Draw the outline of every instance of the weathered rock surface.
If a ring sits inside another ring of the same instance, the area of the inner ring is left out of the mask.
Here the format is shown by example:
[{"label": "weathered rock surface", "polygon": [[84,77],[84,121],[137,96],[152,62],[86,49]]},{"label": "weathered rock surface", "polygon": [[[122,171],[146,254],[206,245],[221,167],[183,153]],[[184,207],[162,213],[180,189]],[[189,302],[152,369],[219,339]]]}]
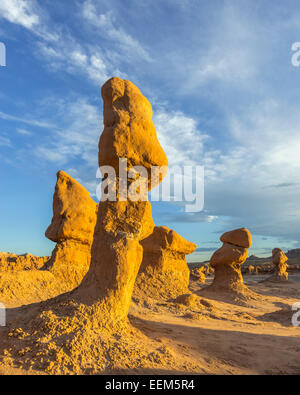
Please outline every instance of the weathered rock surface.
[{"label": "weathered rock surface", "polygon": [[273,280],[280,281],[287,281],[288,279],[288,275],[287,270],[288,266],[285,262],[289,259],[288,258],[282,250],[278,248],[276,248],[272,250],[272,261],[275,267],[275,272],[271,279]]},{"label": "weathered rock surface", "polygon": [[68,240],[78,241],[87,244],[92,244],[95,225],[96,224],[97,210],[98,206],[96,202],[95,203],[86,189],[69,175],[63,171],[59,171],[57,174],[57,181],[53,198],[53,216],[51,224],[46,231],[46,237],[54,242],[58,242]]},{"label": "weathered rock surface", "polygon": [[191,254],[196,248],[195,244],[188,241],[174,231],[164,226],[157,226],[149,237],[145,238],[141,243],[143,250],[143,259],[139,273],[136,281],[135,290],[136,295],[141,291],[145,296],[165,298],[174,298],[184,293],[188,292],[190,273],[186,260],[186,255]]},{"label": "weathered rock surface", "polygon": [[36,269],[37,270],[41,269],[49,259],[51,257],[38,257],[28,253],[21,255],[11,254],[13,253],[0,252],[0,271],[13,271],[32,270]]},{"label": "weathered rock surface", "polygon": [[225,243],[229,243],[234,245],[237,246],[245,248],[250,248],[252,244],[252,237],[250,231],[246,228],[240,228],[235,230],[224,233],[221,237],[220,240]]},{"label": "weathered rock surface", "polygon": [[78,285],[88,270],[90,264],[91,252],[91,246],[93,239],[96,224],[98,207],[97,203],[93,201],[86,189],[66,173],[62,171],[57,173],[57,181],[53,198],[53,216],[51,224],[46,231],[46,237],[57,243],[53,251],[51,258],[44,267],[56,276],[69,283],[71,289]]},{"label": "weathered rock surface", "polygon": [[[79,287],[77,294],[86,302],[97,303],[101,321],[108,329],[120,323],[126,321],[135,281],[143,258],[143,249],[140,242],[151,234],[154,228],[151,212],[151,204],[147,201],[132,201],[128,195],[128,201],[102,201],[99,206],[98,214],[91,253],[91,263],[88,273]],[[99,142],[99,166],[105,179],[106,173],[100,166],[111,166],[115,169],[117,178],[116,185],[118,199],[120,185],[119,158],[127,158],[127,174],[132,166],[144,166],[147,170],[146,184],[148,189],[152,189],[155,185],[151,183],[151,166],[167,166],[167,158],[158,141],[152,119],[152,109],[150,104],[137,87],[129,81],[118,78],[112,78],[105,83],[102,88],[102,96],[104,103],[104,129]],[[162,177],[157,180],[156,185],[161,181]]]},{"label": "weathered rock surface", "polygon": [[[99,166],[112,166],[115,170],[118,177],[119,175],[119,158],[127,158],[128,171],[133,166],[143,166],[148,172],[148,189],[151,189],[159,184],[167,172],[168,160],[157,138],[155,127],[152,120],[152,108],[150,102],[144,97],[140,91],[132,82],[118,78],[112,78],[105,83],[102,88],[102,95],[104,103],[104,129],[99,142]],[[154,166],[161,167],[165,167],[160,176],[156,173],[155,181],[151,182],[151,170]]]},{"label": "weathered rock surface", "polygon": [[233,294],[238,294],[241,296],[250,295],[251,291],[244,285],[241,269],[241,265],[246,261],[248,254],[248,247],[251,247],[252,239],[251,235],[248,229],[242,228],[224,234],[219,238],[223,242],[223,246],[213,254],[210,261],[210,265],[215,269],[215,275],[213,284],[206,288],[205,291],[222,292]]}]

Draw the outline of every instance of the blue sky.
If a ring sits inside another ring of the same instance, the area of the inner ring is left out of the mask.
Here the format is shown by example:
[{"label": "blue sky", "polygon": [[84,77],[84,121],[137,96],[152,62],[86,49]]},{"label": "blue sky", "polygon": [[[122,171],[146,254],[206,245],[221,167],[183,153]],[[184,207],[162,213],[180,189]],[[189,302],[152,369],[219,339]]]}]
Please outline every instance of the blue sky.
[{"label": "blue sky", "polygon": [[52,216],[52,198],[57,171],[63,169],[94,193],[96,184],[98,138],[102,130],[102,103],[100,97],[100,87],[111,75],[126,78],[135,83],[153,104],[155,128],[172,165],[194,164],[205,166],[205,210],[199,213],[186,213],[182,207],[169,203],[153,203],[153,215],[157,225],[167,225],[198,245],[198,251],[189,260],[206,260],[220,244],[219,237],[223,231],[246,225],[254,235],[254,244],[250,253],[268,257],[275,246],[285,249],[300,247],[300,68],[292,65],[292,44],[300,40],[300,5],[298,1],[188,0],[92,0],[0,0],[0,41],[7,46],[7,67],[0,67],[0,219],[0,251],[27,252],[42,255],[49,255],[54,245],[43,236]]}]

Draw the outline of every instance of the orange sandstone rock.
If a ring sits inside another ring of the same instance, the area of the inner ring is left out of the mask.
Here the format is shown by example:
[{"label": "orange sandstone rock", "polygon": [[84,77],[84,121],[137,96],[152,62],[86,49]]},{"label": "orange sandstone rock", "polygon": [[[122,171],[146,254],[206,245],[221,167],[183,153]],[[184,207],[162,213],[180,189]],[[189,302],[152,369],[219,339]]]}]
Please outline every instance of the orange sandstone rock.
[{"label": "orange sandstone rock", "polygon": [[49,259],[51,257],[40,257],[32,255],[27,253],[22,255],[17,255],[12,253],[0,252],[0,272],[5,271],[17,271],[41,269]]},{"label": "orange sandstone rock", "polygon": [[235,230],[224,233],[221,237],[220,240],[225,243],[229,243],[237,246],[246,248],[250,248],[252,244],[252,237],[250,231],[246,228],[241,228]]},{"label": "orange sandstone rock", "polygon": [[289,259],[288,258],[282,250],[278,248],[276,248],[272,250],[272,261],[275,267],[275,273],[271,278],[272,280],[281,281],[287,281],[288,279],[288,275],[287,270],[288,266],[285,262]]},{"label": "orange sandstone rock", "polygon": [[53,198],[53,218],[51,223],[46,232],[46,237],[57,243],[50,260],[47,263],[45,268],[55,275],[68,283],[71,289],[78,285],[88,270],[90,264],[91,248],[97,217],[98,205],[92,199],[87,190],[65,172],[61,171],[57,173],[57,181]]},{"label": "orange sandstone rock", "polygon": [[[143,258],[143,249],[140,242],[151,234],[154,228],[151,212],[151,204],[147,201],[132,201],[130,197],[125,201],[118,201],[119,196],[117,192],[117,201],[104,201],[100,202],[91,253],[91,263],[89,271],[78,289],[77,293],[85,303],[92,303],[98,305],[97,309],[100,313],[99,319],[106,328],[112,328],[126,321],[135,281]],[[162,180],[162,176],[156,180],[155,184],[151,183],[151,166],[167,166],[167,158],[158,141],[152,119],[152,109],[150,104],[137,87],[129,81],[118,78],[112,78],[105,83],[102,88],[102,95],[104,103],[104,129],[99,142],[99,166],[112,166],[116,172],[117,180],[121,177],[119,173],[119,158],[126,158],[128,166],[126,170],[127,174],[133,166],[144,166],[147,170],[146,181],[148,190],[152,188]],[[116,186],[118,193],[120,187],[117,181]],[[125,188],[130,188],[130,183]]]},{"label": "orange sandstone rock", "polygon": [[214,253],[211,258],[210,261],[211,266],[216,269],[217,266],[222,265],[240,265],[244,263],[247,258],[248,254],[248,249],[231,244],[227,243],[223,243],[223,246]]},{"label": "orange sandstone rock", "polygon": [[164,226],[154,227],[153,233],[149,237],[144,239],[141,243],[144,252],[143,259],[135,288],[135,294],[139,294],[139,290],[146,296],[168,298],[174,298],[180,295],[188,292],[190,273],[185,256],[193,252],[196,248],[195,244],[188,241],[174,231]]},{"label": "orange sandstone rock", "polygon": [[[128,170],[134,166],[142,166],[148,171],[148,188],[149,190],[156,186],[160,183],[167,172],[168,160],[157,138],[155,127],[152,120],[152,108],[150,103],[147,99],[133,83],[129,81],[114,77],[107,81],[103,86],[101,91],[104,103],[104,129],[99,142],[99,166],[112,166],[115,170],[118,177],[119,175],[119,158],[127,158]],[[156,167],[164,167],[160,176],[158,169],[154,172],[154,180],[156,181],[151,182],[151,168]]]},{"label": "orange sandstone rock", "polygon": [[249,230],[245,228],[241,228],[224,234],[219,238],[223,242],[223,246],[213,254],[210,261],[210,265],[215,269],[215,275],[213,284],[206,288],[206,291],[221,292],[238,295],[244,297],[252,297],[252,292],[244,284],[240,266],[246,261],[248,254],[248,249],[251,245],[252,239]]},{"label": "orange sandstone rock", "polygon": [[80,184],[66,173],[60,170],[57,174],[57,181],[53,198],[53,216],[51,224],[46,231],[46,237],[55,242],[66,240],[72,240],[91,245],[93,240],[93,235],[96,221],[98,205],[90,196],[89,192]]}]

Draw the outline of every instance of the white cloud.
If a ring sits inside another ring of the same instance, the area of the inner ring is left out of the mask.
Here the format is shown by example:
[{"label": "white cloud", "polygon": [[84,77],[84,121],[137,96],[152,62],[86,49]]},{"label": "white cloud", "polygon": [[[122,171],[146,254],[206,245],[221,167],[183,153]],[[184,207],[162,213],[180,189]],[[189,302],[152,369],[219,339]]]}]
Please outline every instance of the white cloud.
[{"label": "white cloud", "polygon": [[51,128],[54,126],[50,123],[49,123],[37,120],[27,119],[14,116],[1,112],[0,113],[0,118],[8,121],[24,123],[30,125],[43,128]]},{"label": "white cloud", "polygon": [[17,129],[17,133],[21,134],[22,135],[28,136],[32,136],[33,133],[25,129]]},{"label": "white cloud", "polygon": [[39,17],[34,11],[34,5],[33,1],[27,0],[1,0],[0,5],[0,16],[6,19],[11,23],[18,24],[30,30],[34,28],[39,22]]},{"label": "white cloud", "polygon": [[123,50],[125,56],[133,55],[135,58],[138,57],[147,61],[151,61],[151,58],[147,51],[143,48],[139,42],[128,34],[120,27],[116,27],[113,18],[112,11],[104,14],[99,14],[94,3],[90,0],[86,0],[83,4],[82,11],[83,17],[91,24],[95,27],[106,37],[112,41]]},{"label": "white cloud", "polygon": [[54,105],[53,109],[58,119],[63,119],[64,126],[58,124],[50,136],[45,137],[44,143],[35,148],[35,155],[42,159],[61,164],[65,164],[74,159],[81,161],[87,166],[94,167],[96,175],[97,165],[97,147],[100,134],[100,129],[101,121],[98,108],[90,103],[84,98],[80,98],[73,102],[66,100],[58,100]]},{"label": "white cloud", "polygon": [[12,147],[11,146],[11,142],[9,138],[2,136],[0,136],[0,146]]},{"label": "white cloud", "polygon": [[204,142],[208,139],[208,135],[199,130],[196,120],[192,117],[186,115],[180,111],[167,111],[163,108],[159,108],[154,113],[153,119],[157,132],[159,140],[168,157],[169,163],[170,166],[177,165],[201,164],[201,158],[203,154]]},{"label": "white cloud", "polygon": [[98,48],[94,47],[88,47],[84,48],[70,37],[55,43],[39,43],[38,45],[39,51],[48,62],[48,68],[49,68],[55,71],[60,70],[75,75],[80,75],[85,76],[95,84],[100,84],[105,82],[109,77],[109,71],[113,68]]}]

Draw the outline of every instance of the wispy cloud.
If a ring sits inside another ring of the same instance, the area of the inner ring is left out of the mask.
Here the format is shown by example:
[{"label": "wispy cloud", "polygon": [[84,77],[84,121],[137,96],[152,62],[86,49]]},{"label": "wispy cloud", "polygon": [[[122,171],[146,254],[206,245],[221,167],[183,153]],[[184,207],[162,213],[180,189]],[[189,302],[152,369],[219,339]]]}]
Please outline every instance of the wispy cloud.
[{"label": "wispy cloud", "polygon": [[32,132],[25,129],[17,129],[17,133],[18,133],[25,136],[32,136],[33,134]]},{"label": "wispy cloud", "polygon": [[128,57],[141,58],[149,62],[152,59],[148,53],[137,40],[124,31],[121,27],[116,27],[116,22],[114,21],[113,12],[101,13],[103,14],[97,12],[97,8],[94,1],[86,0],[83,4],[82,11],[83,17],[91,24],[93,29],[97,29],[96,31],[104,36],[113,42],[122,50],[124,56]]},{"label": "wispy cloud", "polygon": [[210,137],[205,133],[199,129],[196,119],[183,113],[182,111],[169,111],[163,107],[159,107],[154,113],[153,121],[156,127],[159,139],[168,157],[169,163],[170,166],[179,165],[200,164],[199,157],[203,156],[204,142]]},{"label": "wispy cloud", "polygon": [[97,148],[101,124],[99,110],[97,107],[89,103],[87,99],[81,97],[76,100],[71,102],[67,99],[58,101],[52,104],[52,110],[57,115],[57,119],[63,119],[63,124],[58,122],[53,132],[48,136],[46,136],[39,146],[35,148],[34,154],[41,159],[59,164],[64,165],[73,160],[82,161],[86,166],[93,167],[94,165],[95,175],[97,168]]},{"label": "wispy cloud", "polygon": [[12,145],[10,139],[6,137],[2,136],[0,136],[0,146],[11,147]]},{"label": "wispy cloud", "polygon": [[44,128],[53,128],[53,124],[37,120],[22,118],[11,115],[1,112],[0,113],[0,118],[4,120],[9,121],[21,123],[23,123],[34,126]]}]

